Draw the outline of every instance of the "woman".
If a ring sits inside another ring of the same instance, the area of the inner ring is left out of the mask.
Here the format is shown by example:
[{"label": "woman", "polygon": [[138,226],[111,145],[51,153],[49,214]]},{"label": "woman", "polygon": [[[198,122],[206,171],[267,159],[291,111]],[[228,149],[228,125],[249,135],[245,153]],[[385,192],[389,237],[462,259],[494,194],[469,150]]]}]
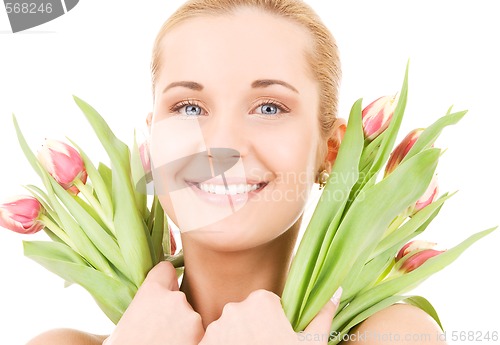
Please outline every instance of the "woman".
[{"label": "woman", "polygon": [[[305,205],[313,184],[332,167],[345,126],[342,120],[336,118],[338,85],[340,78],[338,55],[333,37],[308,6],[297,0],[194,0],[186,3],[164,24],[155,42],[152,65],[154,112],[147,120],[151,130],[151,156],[154,167],[155,186],[163,207],[180,230],[185,256],[185,274],[179,288],[173,267],[165,262],[154,267],[111,336],[95,336],[71,330],[50,331],[32,340],[29,344],[100,344],[105,340],[106,345],[143,344],[326,344],[331,322],[337,307],[341,291],[337,291],[302,334],[295,334],[284,314],[279,298],[282,292]],[[396,305],[375,315],[359,326],[351,342],[370,344],[408,342],[407,334],[431,334],[426,343],[438,343],[438,328],[425,313],[411,306]]]}]

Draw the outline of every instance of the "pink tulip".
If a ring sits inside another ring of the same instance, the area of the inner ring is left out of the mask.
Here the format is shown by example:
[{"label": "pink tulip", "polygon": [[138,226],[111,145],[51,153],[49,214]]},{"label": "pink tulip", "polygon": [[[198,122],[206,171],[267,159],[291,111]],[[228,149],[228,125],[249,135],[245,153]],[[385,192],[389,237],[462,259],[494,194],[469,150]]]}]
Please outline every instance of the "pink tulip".
[{"label": "pink tulip", "polygon": [[54,140],[46,140],[45,144],[39,152],[37,157],[42,165],[55,180],[65,189],[72,194],[75,195],[79,193],[78,189],[74,184],[75,179],[79,178],[84,183],[86,182],[87,174],[83,161],[79,153],[72,147],[62,142]]},{"label": "pink tulip", "polygon": [[425,249],[414,254],[404,261],[400,268],[401,272],[407,273],[412,271],[418,268],[427,261],[427,260],[444,252],[445,251],[441,251],[432,249]]},{"label": "pink tulip", "polygon": [[434,202],[438,195],[439,189],[438,190],[437,176],[435,175],[431,181],[431,182],[423,196],[418,199],[414,206],[413,213],[415,213],[419,211],[425,207],[433,202]]},{"label": "pink tulip", "polygon": [[151,173],[151,164],[149,154],[149,147],[148,142],[143,142],[139,147],[139,152],[143,168],[146,175],[150,173]]},{"label": "pink tulip", "polygon": [[0,226],[21,234],[32,234],[37,232],[44,228],[44,225],[37,219],[43,211],[42,207],[38,200],[30,196],[18,196],[0,205]]},{"label": "pink tulip", "polygon": [[177,248],[175,239],[172,231],[170,227],[169,226],[170,242],[170,254],[173,255],[176,251]]},{"label": "pink tulip", "polygon": [[424,130],[423,128],[418,128],[420,129],[415,129],[410,132],[401,142],[394,150],[391,154],[387,163],[384,176],[389,175],[401,162],[408,153]]},{"label": "pink tulip", "polygon": [[434,248],[436,245],[436,243],[425,241],[419,240],[415,240],[409,242],[402,247],[398,253],[396,257],[396,262],[411,252],[421,251],[421,250]]},{"label": "pink tulip", "polygon": [[362,117],[364,133],[367,140],[372,140],[382,133],[388,127],[393,115],[395,109],[397,105],[397,101],[396,96],[383,96],[374,101],[364,108],[362,112]]}]

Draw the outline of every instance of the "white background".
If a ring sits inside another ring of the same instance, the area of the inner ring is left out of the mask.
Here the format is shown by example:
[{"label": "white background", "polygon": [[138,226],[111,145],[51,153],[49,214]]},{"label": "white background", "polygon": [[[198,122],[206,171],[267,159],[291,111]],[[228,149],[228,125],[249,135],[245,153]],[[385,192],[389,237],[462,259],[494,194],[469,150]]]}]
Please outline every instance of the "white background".
[{"label": "white background", "polygon": [[[469,108],[469,113],[458,125],[446,130],[436,145],[448,149],[440,161],[439,172],[441,191],[460,190],[445,206],[424,237],[449,248],[474,232],[499,224],[498,139],[499,120],[498,99],[499,62],[498,37],[500,30],[495,1],[308,1],[321,15],[336,37],[341,53],[343,72],[340,114],[346,117],[351,104],[361,96],[368,102],[381,95],[392,94],[399,90],[407,58],[411,60],[409,102],[401,133],[430,124],[453,104],[457,110]],[[80,144],[94,160],[104,160],[105,156],[72,98],[73,94],[87,101],[103,114],[120,138],[130,143],[133,128],[143,124],[143,119],[152,108],[149,73],[150,52],[155,35],[163,21],[182,1],[146,1],[138,2],[84,0],[63,17],[24,32],[11,34],[5,10],[0,5],[0,199],[23,192],[22,184],[41,184],[27,163],[15,138],[10,114],[15,113],[34,151],[45,137],[62,138],[66,135]],[[58,327],[70,327],[96,333],[107,333],[113,328],[84,290],[76,286],[64,289],[62,280],[23,256],[21,239],[44,238],[44,234],[26,237],[0,229],[0,344],[21,344],[42,331]],[[426,296],[438,310],[450,340],[452,331],[500,331],[499,268],[498,250],[500,235],[498,231],[470,249],[452,265],[417,288],[414,292]]]}]

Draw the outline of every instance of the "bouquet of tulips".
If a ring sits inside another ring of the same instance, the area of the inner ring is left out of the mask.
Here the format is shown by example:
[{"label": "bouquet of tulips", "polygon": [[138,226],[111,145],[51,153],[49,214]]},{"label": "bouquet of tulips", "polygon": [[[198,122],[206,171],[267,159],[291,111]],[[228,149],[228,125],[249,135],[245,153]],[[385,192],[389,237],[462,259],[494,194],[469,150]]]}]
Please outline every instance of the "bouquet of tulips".
[{"label": "bouquet of tulips", "polygon": [[117,323],[130,303],[149,270],[161,260],[171,260],[181,274],[183,262],[182,251],[175,255],[176,247],[175,241],[163,210],[156,196],[149,207],[146,192],[147,177],[151,170],[145,144],[139,146],[135,140],[131,149],[115,136],[101,116],[88,104],[75,96],[75,101],[93,127],[110,159],[111,166],[101,163],[96,167],[82,149],[73,143],[74,147],[60,141],[48,140],[36,156],[30,149],[14,116],[14,124],[22,150],[33,168],[42,180],[45,191],[33,185],[26,186],[33,196],[22,196],[11,199],[0,206],[0,225],[19,233],[32,234],[43,229],[53,241],[24,241],[24,254],[61,277],[69,284],[76,283],[88,290],[109,319]]},{"label": "bouquet of tulips", "polygon": [[[464,111],[447,114],[425,129],[414,130],[392,151],[404,114],[407,96],[407,70],[399,97],[381,97],[362,110],[360,99],[353,105],[344,137],[335,163],[314,213],[293,260],[282,297],[283,308],[295,331],[302,331],[338,288],[343,287],[341,304],[332,324],[330,344],[338,344],[350,329],[378,311],[400,301],[404,301],[422,308],[440,324],[436,311],[424,297],[402,295],[453,261],[474,242],[491,232],[494,228],[473,235],[455,247],[445,251],[432,249],[433,243],[411,240],[425,230],[451,195],[446,193],[439,197],[435,171],[441,151],[432,145],[445,127],[456,123],[465,115]],[[182,250],[175,254],[175,243],[166,217],[156,196],[149,204],[145,191],[150,168],[144,147],[135,141],[131,149],[117,138],[97,111],[77,97],[73,98],[90,123],[110,158],[110,167],[102,163],[96,167],[80,147],[49,140],[36,157],[30,149],[14,117],[14,123],[21,146],[30,163],[42,180],[45,190],[32,185],[25,186],[33,196],[19,198],[0,205],[0,225],[27,235],[44,229],[53,241],[24,241],[25,254],[68,282],[79,284],[90,292],[106,315],[115,323],[120,319],[150,269],[161,260],[170,260],[181,274],[183,265]]]},{"label": "bouquet of tulips", "polygon": [[[349,118],[347,127],[336,161],[314,213],[301,241],[296,255],[293,260],[282,297],[283,308],[296,331],[302,331],[338,288],[342,287],[343,292],[340,305],[332,324],[329,344],[336,344],[343,340],[350,329],[378,311],[401,301],[417,306],[427,312],[442,327],[436,311],[426,299],[420,296],[402,296],[427,278],[452,262],[473,243],[493,231],[496,227],[475,234],[449,250],[434,250],[435,243],[412,239],[423,232],[439,212],[445,201],[454,194],[445,193],[439,197],[435,170],[441,153],[433,144],[445,127],[456,123],[465,115],[465,111],[451,113],[451,109],[428,128],[412,130],[391,153],[405,110],[408,88],[408,67],[399,98],[388,96],[379,98],[362,110],[361,99],[354,103]],[[383,169],[384,173],[382,179],[377,177]]]}]

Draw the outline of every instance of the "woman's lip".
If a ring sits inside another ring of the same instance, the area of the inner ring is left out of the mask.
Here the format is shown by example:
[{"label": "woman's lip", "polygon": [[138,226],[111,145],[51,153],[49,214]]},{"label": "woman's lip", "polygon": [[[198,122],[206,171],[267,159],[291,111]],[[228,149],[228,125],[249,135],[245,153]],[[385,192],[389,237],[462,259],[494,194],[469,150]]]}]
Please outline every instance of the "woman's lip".
[{"label": "woman's lip", "polygon": [[266,184],[270,182],[268,181],[258,180],[245,178],[235,177],[231,177],[229,176],[224,178],[220,177],[200,180],[185,180],[186,183],[191,184],[198,184],[202,183],[207,184],[221,185],[240,184],[251,184],[249,185],[258,184]]}]

